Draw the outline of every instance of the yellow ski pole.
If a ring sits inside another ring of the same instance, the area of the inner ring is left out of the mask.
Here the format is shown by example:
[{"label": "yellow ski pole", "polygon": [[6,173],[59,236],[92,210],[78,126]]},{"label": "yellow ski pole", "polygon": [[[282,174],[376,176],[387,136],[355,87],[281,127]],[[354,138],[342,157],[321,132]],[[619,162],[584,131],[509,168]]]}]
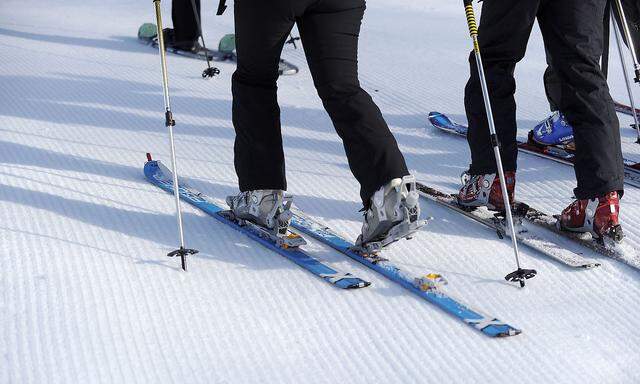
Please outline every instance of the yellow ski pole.
[{"label": "yellow ski pole", "polygon": [[500,146],[497,135],[483,66],[478,39],[478,30],[476,22],[472,0],[463,0],[469,32],[473,42],[473,46],[486,111],[490,133],[491,141],[493,148],[500,181],[508,227],[512,241],[513,250],[517,266],[517,270],[506,275],[505,279],[512,282],[519,282],[521,287],[525,287],[525,280],[532,278],[538,273],[532,269],[522,269],[520,265],[518,245],[510,203],[500,153]]}]

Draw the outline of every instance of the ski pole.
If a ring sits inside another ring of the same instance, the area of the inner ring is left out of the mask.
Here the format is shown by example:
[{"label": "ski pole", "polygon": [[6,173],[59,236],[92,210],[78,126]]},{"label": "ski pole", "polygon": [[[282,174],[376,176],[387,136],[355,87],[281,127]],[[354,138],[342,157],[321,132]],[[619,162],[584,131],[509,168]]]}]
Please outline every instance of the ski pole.
[{"label": "ski pole", "polygon": [[512,282],[519,282],[521,287],[525,287],[525,280],[532,278],[538,273],[532,269],[522,269],[520,265],[518,245],[515,231],[513,218],[500,153],[500,145],[498,140],[485,76],[480,51],[478,39],[478,30],[473,7],[472,0],[463,0],[469,32],[472,39],[477,66],[487,117],[490,132],[491,142],[493,147],[505,208],[507,220],[510,232],[517,270],[506,275],[505,279]]},{"label": "ski pole", "polygon": [[178,224],[180,248],[167,254],[168,257],[180,256],[182,268],[185,272],[187,270],[186,259],[186,255],[196,254],[198,251],[194,249],[189,249],[185,248],[184,235],[180,203],[177,165],[174,140],[173,129],[175,125],[170,105],[169,89],[164,38],[162,31],[162,21],[160,4],[160,0],[153,0],[155,7],[158,35],[160,57],[161,61],[163,88],[165,111],[165,125],[169,130],[170,147],[172,163],[173,183],[176,211],[176,215]]},{"label": "ski pole", "polygon": [[[635,123],[633,126],[636,130],[637,134],[637,143],[640,143],[640,126],[635,105],[633,93],[631,87],[630,78],[626,64],[626,61],[623,52],[621,41],[620,33],[616,25],[621,26],[619,21],[614,16],[611,12],[611,19],[614,24],[614,31],[615,37],[623,71],[624,76],[627,89]],[[630,43],[629,47],[632,52],[634,51],[633,45]]]},{"label": "ski pole", "polygon": [[[603,29],[603,53],[601,57],[600,63],[600,67],[605,79],[608,79],[608,69],[610,49],[610,28],[611,24],[604,22]],[[609,19],[612,12],[610,0],[607,0],[603,21],[605,21]]]},{"label": "ski pole", "polygon": [[220,73],[219,69],[215,67],[211,67],[208,51],[206,47],[201,25],[200,19],[195,1],[196,0],[191,0],[192,7],[193,9],[194,15],[198,29],[203,48],[205,52],[205,57],[207,64],[207,69],[203,70],[202,76],[204,79],[211,78],[216,75]]},{"label": "ski pole", "polygon": [[621,0],[614,0],[618,14],[620,18],[620,23],[623,30],[624,36],[626,40],[630,50],[633,63],[634,67],[635,75],[634,81],[638,83],[640,82],[640,63],[638,62],[638,58],[635,51],[633,41],[627,21],[622,5]]}]

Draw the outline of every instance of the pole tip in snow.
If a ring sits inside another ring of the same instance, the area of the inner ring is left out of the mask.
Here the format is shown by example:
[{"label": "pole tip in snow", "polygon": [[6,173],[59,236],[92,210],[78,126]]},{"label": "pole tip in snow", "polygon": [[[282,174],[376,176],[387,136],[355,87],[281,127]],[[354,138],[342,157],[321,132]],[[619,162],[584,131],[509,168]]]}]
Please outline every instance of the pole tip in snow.
[{"label": "pole tip in snow", "polygon": [[171,252],[166,255],[170,257],[180,256],[181,260],[181,265],[183,270],[187,272],[186,257],[186,256],[196,254],[200,251],[193,249],[187,249],[183,247],[180,247],[180,248]]},{"label": "pole tip in snow", "polygon": [[525,286],[525,280],[535,277],[537,275],[537,271],[532,269],[525,269],[519,268],[518,270],[514,271],[505,276],[505,280],[512,282],[518,282],[522,288]]},{"label": "pole tip in snow", "polygon": [[146,153],[147,162],[148,161],[152,161],[152,157],[150,153]]},{"label": "pole tip in snow", "polygon": [[217,75],[220,74],[220,70],[217,68],[213,67],[209,67],[203,71],[202,76],[205,79],[212,78]]}]

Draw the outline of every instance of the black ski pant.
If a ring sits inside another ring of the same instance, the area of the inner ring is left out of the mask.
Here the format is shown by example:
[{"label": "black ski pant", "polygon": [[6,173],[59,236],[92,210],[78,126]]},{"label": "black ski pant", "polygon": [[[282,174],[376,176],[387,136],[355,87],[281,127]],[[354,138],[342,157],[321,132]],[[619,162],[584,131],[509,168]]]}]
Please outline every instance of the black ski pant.
[{"label": "black ski pant", "polygon": [[[193,8],[192,0],[176,0],[172,0],[172,19],[174,30],[174,41],[176,46],[192,47],[199,37],[199,31]],[[195,2],[198,18],[200,18],[200,0],[193,0]]]},{"label": "black ski pant", "polygon": [[[479,29],[479,40],[501,151],[504,169],[515,172],[517,159],[515,85],[514,72],[516,63],[523,58],[532,27],[537,16],[546,49],[561,82],[560,90],[559,107],[573,127],[576,147],[575,168],[577,183],[574,193],[578,199],[592,198],[614,190],[623,191],[623,166],[618,121],[606,81],[599,67],[599,59],[602,54],[603,42],[602,23],[606,0],[493,0],[484,2]],[[468,141],[471,149],[472,163],[470,169],[471,174],[496,173],[496,168],[475,58],[472,52],[470,59],[471,76],[465,90],[465,106],[469,124]]]},{"label": "black ski pant", "polygon": [[[640,0],[621,0],[622,5],[625,15],[633,43],[633,48],[636,56],[640,58]],[[544,81],[545,91],[552,111],[556,111],[559,109],[558,105],[561,92],[561,82],[552,66],[548,51],[547,53],[547,62],[548,66],[544,74]],[[601,64],[601,68],[606,78],[607,76],[609,61],[609,54],[606,50],[618,50],[611,45],[616,44],[615,37],[610,38],[614,41],[607,44],[610,32],[610,16],[605,13],[604,20],[603,37],[605,40],[605,50]],[[622,28],[622,21],[617,8],[614,3],[614,0],[610,0],[610,9],[616,21],[622,41],[629,47],[626,37]]]},{"label": "black ski pant", "polygon": [[409,174],[404,159],[380,111],[368,93],[361,88],[358,79],[357,52],[360,27],[365,9],[365,0],[236,0],[234,5],[237,55],[237,68],[232,79],[233,107],[233,122],[236,133],[235,146],[235,166],[241,191],[260,189],[286,189],[285,165],[281,134],[280,111],[277,100],[278,63],[283,46],[294,24],[298,26],[306,57],[317,91],[344,145],[350,168],[362,187],[360,193],[364,206],[368,207],[370,197],[383,185],[392,179]]}]

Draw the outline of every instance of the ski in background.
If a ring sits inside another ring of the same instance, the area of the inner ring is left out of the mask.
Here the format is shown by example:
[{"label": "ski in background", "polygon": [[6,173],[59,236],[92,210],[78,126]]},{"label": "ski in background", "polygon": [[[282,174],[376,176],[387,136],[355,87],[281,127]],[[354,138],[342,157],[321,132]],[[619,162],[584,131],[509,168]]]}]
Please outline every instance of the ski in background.
[{"label": "ski in background", "polygon": [[[218,50],[208,49],[203,49],[197,52],[193,52],[175,48],[170,46],[165,47],[166,51],[176,55],[203,60],[211,60],[219,62],[229,61],[236,62],[235,45],[235,34],[226,34],[220,40],[218,46]],[[147,31],[152,31],[156,24],[146,23],[139,28],[138,34],[138,38],[141,43],[151,46],[157,49],[158,43],[157,34],[145,33]],[[279,66],[279,75],[293,75],[299,73],[299,68],[283,59],[280,59]]]},{"label": "ski in background", "polygon": [[[548,215],[516,200],[514,208],[515,212],[520,212],[520,217],[526,221],[554,232],[603,255],[623,262],[635,268],[640,269],[640,255],[634,248],[621,244],[608,244],[592,238],[590,234],[559,230],[556,225],[556,217]],[[518,143],[519,150],[566,164],[572,165],[573,155],[563,149],[554,147],[545,147],[544,149],[524,143]],[[457,136],[466,137],[467,126],[455,122],[439,112],[431,112],[428,117],[434,127]],[[640,172],[634,169],[629,170],[625,163],[625,183],[638,187],[640,186]],[[418,190],[429,188],[423,184],[416,183]],[[633,179],[634,175],[638,179]]]},{"label": "ski in background", "polygon": [[353,250],[354,244],[338,234],[328,227],[320,223],[297,208],[290,208],[294,215],[291,222],[292,227],[302,233],[308,235],[381,274],[390,280],[398,284],[431,303],[458,319],[487,335],[493,337],[504,337],[518,335],[521,331],[491,316],[487,316],[476,310],[472,309],[444,292],[441,287],[446,284],[446,280],[441,275],[432,273],[419,277],[413,277],[390,261],[376,254],[362,254]]},{"label": "ski in background", "polygon": [[[544,146],[531,142],[530,140],[526,142],[518,140],[518,148],[521,152],[531,154],[565,164],[570,165],[574,165],[574,154],[572,150],[565,146]],[[462,137],[466,137],[468,126],[457,123],[444,114],[437,112],[430,112],[428,118],[431,124],[435,127],[445,132],[454,134]],[[624,182],[629,185],[640,188],[640,164],[626,159],[624,159]]]},{"label": "ski in background", "polygon": [[[280,239],[276,239],[266,230],[249,222],[237,222],[229,216],[229,211],[220,206],[212,199],[181,181],[179,181],[179,194],[182,199],[220,221],[241,232],[266,247],[285,257],[310,272],[336,287],[344,289],[353,289],[367,287],[370,283],[351,274],[341,272],[319,261],[302,250],[299,245],[304,243],[304,239],[291,232],[286,236],[291,243],[282,243]],[[146,179],[156,186],[172,194],[174,186],[172,172],[159,161],[149,160],[144,164],[144,172]]]},{"label": "ski in background", "polygon": [[[516,235],[519,242],[538,252],[571,268],[590,269],[601,265],[594,260],[588,259],[576,253],[566,249],[552,240],[552,237],[557,235],[544,230],[541,231],[527,222],[526,217],[527,211],[523,205],[518,203],[514,207],[514,216],[516,220]],[[494,230],[501,239],[511,234],[506,227],[504,216],[490,211],[484,207],[468,210],[459,205],[455,195],[446,194],[422,183],[417,183],[418,192],[424,197],[446,207]]]},{"label": "ski in background", "polygon": [[[618,112],[626,115],[633,116],[633,109],[629,106],[625,104],[615,101],[614,102],[616,112]],[[640,117],[640,109],[636,108],[636,115],[637,113]]]}]

